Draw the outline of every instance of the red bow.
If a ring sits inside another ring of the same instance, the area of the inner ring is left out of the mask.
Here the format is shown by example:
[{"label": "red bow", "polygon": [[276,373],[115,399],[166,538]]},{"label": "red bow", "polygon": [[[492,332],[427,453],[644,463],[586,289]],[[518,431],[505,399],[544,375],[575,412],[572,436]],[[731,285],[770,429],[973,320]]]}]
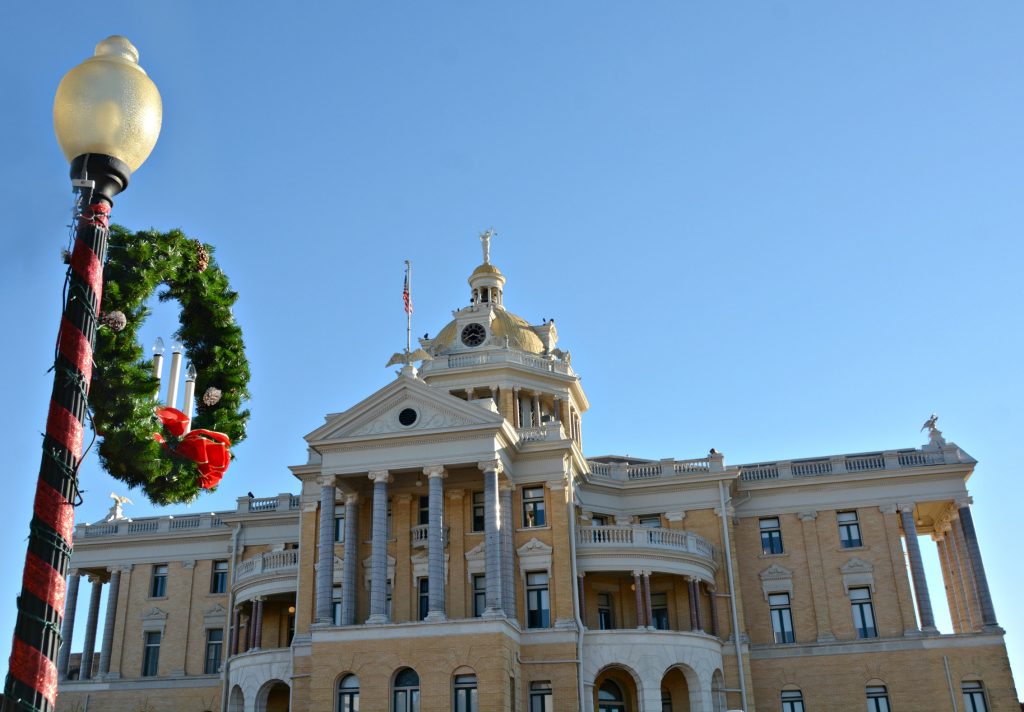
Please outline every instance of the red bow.
[{"label": "red bow", "polygon": [[219,484],[230,462],[230,439],[225,434],[203,429],[193,430],[185,434],[190,420],[182,411],[168,407],[156,408],[155,412],[169,433],[178,439],[183,436],[176,449],[171,449],[162,435],[154,432],[154,438],[166,448],[179,455],[195,462],[199,470],[199,485],[206,490]]}]

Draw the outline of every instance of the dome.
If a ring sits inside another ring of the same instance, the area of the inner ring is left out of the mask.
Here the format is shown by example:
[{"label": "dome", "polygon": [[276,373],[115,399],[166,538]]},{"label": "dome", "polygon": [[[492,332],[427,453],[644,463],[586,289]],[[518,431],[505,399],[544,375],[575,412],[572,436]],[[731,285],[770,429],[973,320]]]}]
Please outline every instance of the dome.
[{"label": "dome", "polygon": [[470,279],[471,283],[474,277],[482,275],[490,275],[503,276],[499,268],[492,264],[488,263],[480,264],[471,274]]},{"label": "dome", "polygon": [[[514,349],[536,354],[544,354],[544,346],[540,338],[525,320],[502,309],[495,309],[489,327],[490,334],[501,343],[508,336],[508,347]],[[443,328],[431,342],[432,350],[436,355],[447,351],[459,344],[459,335],[456,321],[452,321]]]}]

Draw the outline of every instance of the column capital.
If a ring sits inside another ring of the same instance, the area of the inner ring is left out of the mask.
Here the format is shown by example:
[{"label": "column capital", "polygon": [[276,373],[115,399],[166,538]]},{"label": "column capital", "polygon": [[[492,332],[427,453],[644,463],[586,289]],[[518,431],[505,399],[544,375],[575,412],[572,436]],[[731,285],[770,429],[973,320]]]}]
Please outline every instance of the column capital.
[{"label": "column capital", "polygon": [[462,500],[465,494],[465,490],[461,488],[451,488],[446,490],[446,495],[449,499],[453,500],[458,501]]},{"label": "column capital", "polygon": [[515,484],[509,480],[506,479],[499,482],[499,492],[514,492],[516,488]]},{"label": "column capital", "polygon": [[970,507],[973,503],[973,498],[968,495],[963,495],[954,499],[954,504],[957,509],[960,509]]},{"label": "column capital", "polygon": [[446,477],[446,472],[443,465],[431,465],[423,468],[423,474],[427,476],[429,480],[436,477]]},{"label": "column capital", "polygon": [[103,579],[99,575],[93,574],[88,574],[87,579],[89,583],[94,585],[103,583]]},{"label": "column capital", "polygon": [[375,483],[389,483],[392,479],[388,470],[369,471],[368,475],[369,479]]},{"label": "column capital", "polygon": [[549,481],[545,483],[547,488],[552,491],[563,491],[566,487],[566,482],[563,480],[557,480],[555,481]]},{"label": "column capital", "polygon": [[802,521],[812,521],[816,520],[818,513],[817,511],[803,511],[798,513],[798,518]]},{"label": "column capital", "polygon": [[358,493],[350,493],[345,495],[344,501],[346,505],[358,503],[359,499]]},{"label": "column capital", "polygon": [[322,475],[317,477],[318,484],[322,487],[336,487],[336,475]]},{"label": "column capital", "polygon": [[894,502],[889,504],[883,504],[878,507],[879,511],[884,514],[895,514],[897,511],[897,506]]},{"label": "column capital", "polygon": [[912,513],[917,503],[911,502],[903,502],[901,503],[897,503],[896,508],[901,512],[908,511]]},{"label": "column capital", "polygon": [[486,460],[478,462],[478,468],[482,471],[486,472],[491,471],[495,471],[500,474],[503,470],[503,468],[501,460],[496,458],[491,460]]}]

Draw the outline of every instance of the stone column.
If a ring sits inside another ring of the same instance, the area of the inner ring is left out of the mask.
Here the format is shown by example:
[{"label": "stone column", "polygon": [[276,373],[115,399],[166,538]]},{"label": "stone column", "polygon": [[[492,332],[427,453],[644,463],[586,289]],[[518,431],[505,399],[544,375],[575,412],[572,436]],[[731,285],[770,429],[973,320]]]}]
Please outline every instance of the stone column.
[{"label": "stone column", "polygon": [[466,389],[467,395],[467,401],[470,402],[474,401],[476,399],[475,394],[475,387],[469,387]]},{"label": "stone column", "polygon": [[964,617],[967,624],[967,630],[974,631],[980,628],[980,609],[975,581],[963,539],[963,531],[956,515],[947,534],[947,541],[956,569],[956,577],[959,583]]},{"label": "stone column", "polygon": [[483,617],[505,617],[505,612],[503,608],[500,527],[498,479],[501,468],[500,460],[482,461],[477,465],[483,472],[484,480],[485,520],[485,561],[486,583],[486,605]]},{"label": "stone column", "polygon": [[75,620],[76,607],[81,575],[74,569],[69,572],[66,593],[66,608],[61,630],[61,637],[62,641],[57,660],[58,680],[62,681],[67,679],[68,668]]},{"label": "stone column", "polygon": [[711,635],[717,638],[720,637],[720,630],[718,618],[717,593],[715,586],[708,585],[707,588],[709,596],[710,610],[710,631]]},{"label": "stone column", "polygon": [[540,395],[537,391],[532,396],[532,415],[531,419],[533,427],[539,427],[541,424],[541,412]]},{"label": "stone column", "polygon": [[255,600],[251,600],[250,603],[249,614],[247,623],[246,644],[246,652],[253,649],[255,646],[255,622],[257,606]]},{"label": "stone column", "polygon": [[950,551],[948,533],[950,528],[947,522],[945,528],[939,529],[940,525],[936,524],[936,531],[932,534],[932,538],[936,545],[939,558],[944,587],[954,633],[963,633],[967,628],[965,624],[956,584],[956,579]]},{"label": "stone column", "polygon": [[345,499],[345,534],[341,609],[341,625],[354,625],[356,612],[358,541],[358,494],[348,494]]},{"label": "stone column", "polygon": [[253,648],[258,651],[262,646],[263,608],[264,601],[263,597],[256,597],[253,602],[254,611],[253,638]]},{"label": "stone column", "polygon": [[522,428],[520,389],[517,387],[512,388],[513,394],[513,424],[515,428]]},{"label": "stone column", "polygon": [[335,518],[335,499],[336,489],[334,476],[320,478],[320,510],[318,560],[316,571],[316,624],[331,624],[333,620],[332,604],[334,568]]},{"label": "stone column", "polygon": [[633,571],[633,578],[634,582],[633,586],[635,594],[635,600],[637,628],[641,629],[645,627],[645,623],[642,582],[640,571]]},{"label": "stone column", "polygon": [[371,573],[370,614],[366,624],[382,624],[388,622],[386,603],[387,571],[387,509],[388,501],[387,486],[390,480],[389,472],[385,470],[368,473],[374,483],[371,552]]},{"label": "stone column", "polygon": [[916,524],[914,518],[914,504],[898,504],[905,539],[919,615],[922,631],[932,633],[937,632],[935,623],[916,531]]},{"label": "stone column", "polygon": [[553,418],[557,421],[561,422],[561,398],[555,396],[553,402]]},{"label": "stone column", "polygon": [[652,604],[650,586],[650,572],[644,571],[642,574],[642,579],[644,590],[645,619],[648,628],[653,629],[654,625]]},{"label": "stone column", "polygon": [[997,628],[998,624],[994,608],[974,525],[969,501],[958,502],[957,503],[960,524],[969,559],[971,563],[974,575],[974,580],[981,609],[983,628]]},{"label": "stone column", "polygon": [[514,572],[514,552],[513,529],[514,525],[513,502],[513,494],[515,487],[511,482],[502,482],[500,486],[500,531],[502,584],[502,607],[507,617],[517,619],[516,594]]},{"label": "stone column", "polygon": [[694,577],[687,577],[688,587],[689,606],[690,622],[690,631],[698,631],[698,616],[696,588]]},{"label": "stone column", "polygon": [[241,612],[240,607],[235,606],[232,615],[232,626],[228,654],[231,655],[237,655],[239,651]]},{"label": "stone column", "polygon": [[446,476],[443,466],[424,467],[423,472],[428,478],[429,511],[428,518],[428,606],[427,621],[446,621],[445,596],[444,535],[443,517],[444,500],[442,479]]},{"label": "stone column", "polygon": [[804,511],[797,514],[801,522],[802,534],[806,556],[818,642],[835,641],[835,635],[831,628],[828,595],[826,588],[826,576],[817,529],[817,511]]},{"label": "stone column", "polygon": [[91,678],[92,662],[95,650],[95,643],[101,594],[103,582],[98,576],[91,575],[87,577],[92,586],[86,628],[85,639],[83,647],[82,660],[79,675],[79,680],[86,680]]},{"label": "stone column", "polygon": [[586,602],[585,597],[585,573],[580,573],[577,577],[579,607],[580,619],[584,627],[587,628]]},{"label": "stone column", "polygon": [[106,614],[105,618],[99,665],[98,677],[104,678],[109,672],[115,625],[121,570],[117,567],[108,569],[110,573]]},{"label": "stone column", "polygon": [[882,515],[884,536],[889,550],[888,562],[890,570],[896,585],[896,591],[900,614],[905,636],[915,636],[920,634],[912,599],[911,586],[905,563],[905,557],[899,529],[897,508],[896,504],[887,504],[879,506],[879,510]]}]

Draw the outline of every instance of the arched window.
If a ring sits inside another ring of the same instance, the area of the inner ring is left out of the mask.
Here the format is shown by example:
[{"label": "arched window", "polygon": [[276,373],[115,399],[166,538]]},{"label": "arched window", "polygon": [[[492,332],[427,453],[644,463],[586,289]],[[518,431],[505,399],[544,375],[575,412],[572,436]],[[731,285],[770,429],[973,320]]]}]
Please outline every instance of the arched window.
[{"label": "arched window", "polygon": [[359,681],[356,675],[350,674],[345,676],[339,681],[338,688],[338,712],[358,712],[359,708]]},{"label": "arched window", "polygon": [[891,712],[887,690],[884,685],[870,685],[866,686],[867,706],[868,712]]},{"label": "arched window", "polygon": [[419,676],[412,668],[404,668],[399,671],[394,680],[392,698],[392,712],[420,712],[420,706]]},{"label": "arched window", "polygon": [[599,708],[599,712],[623,712],[626,710],[625,699],[622,691],[618,684],[611,680],[607,680],[600,686],[598,694]]},{"label": "arched window", "polygon": [[785,690],[781,692],[782,712],[805,712],[804,707],[801,690]]},{"label": "arched window", "polygon": [[965,680],[961,684],[965,712],[988,712],[988,708],[986,703],[983,686],[981,682],[976,680]]},{"label": "arched window", "polygon": [[477,676],[474,674],[459,674],[454,677],[453,684],[453,712],[479,712],[477,684]]},{"label": "arched window", "polygon": [[712,692],[713,712],[726,712],[726,696],[723,676],[721,670],[715,670],[712,677]]}]

